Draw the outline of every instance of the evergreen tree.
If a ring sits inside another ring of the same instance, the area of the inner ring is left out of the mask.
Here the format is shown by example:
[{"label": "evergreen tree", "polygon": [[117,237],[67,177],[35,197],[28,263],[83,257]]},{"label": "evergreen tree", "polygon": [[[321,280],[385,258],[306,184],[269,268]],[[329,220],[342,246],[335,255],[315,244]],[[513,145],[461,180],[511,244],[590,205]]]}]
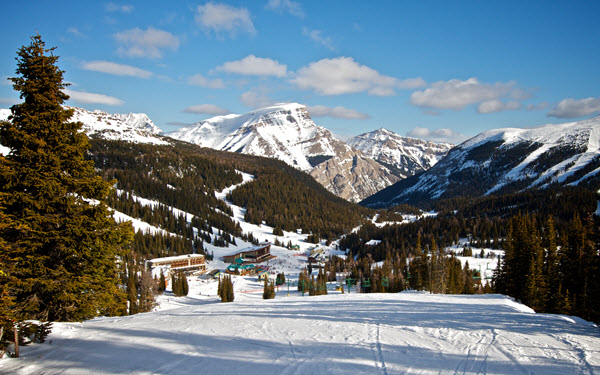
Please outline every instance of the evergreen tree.
[{"label": "evergreen tree", "polygon": [[163,294],[166,289],[166,282],[163,270],[161,269],[160,277],[157,290],[159,292],[157,293]]},{"label": "evergreen tree", "polygon": [[139,312],[146,312],[150,311],[154,308],[155,304],[155,296],[157,288],[157,282],[153,279],[150,271],[143,270],[141,276],[139,283],[139,297],[138,308]]},{"label": "evergreen tree", "polygon": [[182,291],[182,296],[187,296],[189,292],[189,287],[186,275],[182,271],[181,276]]},{"label": "evergreen tree", "polygon": [[82,123],[68,121],[74,110],[61,107],[68,97],[64,92],[63,73],[56,65],[58,57],[53,55],[53,49],[46,49],[41,36],[32,36],[30,45],[21,47],[17,53],[17,78],[11,78],[15,90],[19,91],[23,103],[12,106],[9,120],[0,123],[0,143],[11,150],[8,154],[0,158],[0,210],[6,218],[7,226],[1,230],[0,236],[8,245],[6,256],[17,281],[9,285],[10,294],[14,297],[16,314],[26,319],[55,320],[79,320],[122,312],[125,298],[118,284],[116,260],[133,235],[130,223],[117,225],[104,202],[112,186],[95,175],[93,162],[84,160],[84,156],[89,146],[87,136],[81,132]]},{"label": "evergreen tree", "polygon": [[275,286],[273,282],[268,279],[270,278],[265,278],[264,283],[263,295],[263,299],[271,299],[275,298]]},{"label": "evergreen tree", "polygon": [[219,283],[218,290],[219,297],[221,298],[221,302],[233,302],[234,300],[234,295],[233,284],[229,276],[225,276]]},{"label": "evergreen tree", "polygon": [[128,312],[130,316],[139,312],[138,307],[138,296],[136,284],[136,276],[134,272],[130,268],[127,286],[127,299],[129,303],[129,310]]},{"label": "evergreen tree", "polygon": [[303,293],[308,292],[309,288],[309,279],[306,268],[304,269],[300,272],[298,280],[298,291]]}]

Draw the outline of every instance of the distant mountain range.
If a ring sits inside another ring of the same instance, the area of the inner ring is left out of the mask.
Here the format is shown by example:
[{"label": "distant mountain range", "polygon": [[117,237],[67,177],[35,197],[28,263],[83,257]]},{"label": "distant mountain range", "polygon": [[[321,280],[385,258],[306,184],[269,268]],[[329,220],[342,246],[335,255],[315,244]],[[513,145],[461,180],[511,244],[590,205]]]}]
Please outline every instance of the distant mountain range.
[{"label": "distant mountain range", "polygon": [[408,178],[397,183],[364,200],[362,204],[372,207],[387,207],[401,203],[418,203],[440,198],[449,198],[459,196],[479,196],[509,193],[535,188],[543,188],[553,185],[563,186],[588,184],[596,186],[599,182],[600,164],[600,115],[590,119],[575,122],[559,124],[551,124],[529,129],[506,128],[486,131],[470,139],[449,151],[448,155],[425,172]]},{"label": "distant mountain range", "polygon": [[[351,202],[358,202],[399,181],[431,167],[450,149],[451,145],[428,142],[412,138],[403,137],[384,129],[360,135],[351,139],[347,143],[335,138],[329,130],[314,123],[306,106],[294,103],[287,103],[259,109],[240,115],[233,114],[214,117],[163,135],[161,130],[144,114],[111,114],[101,111],[90,111],[75,107],[72,120],[82,122],[84,131],[91,137],[140,143],[169,144],[168,137],[219,150],[273,158],[281,160],[294,167],[308,173],[331,192]],[[0,110],[0,119],[8,118],[10,110]]]}]

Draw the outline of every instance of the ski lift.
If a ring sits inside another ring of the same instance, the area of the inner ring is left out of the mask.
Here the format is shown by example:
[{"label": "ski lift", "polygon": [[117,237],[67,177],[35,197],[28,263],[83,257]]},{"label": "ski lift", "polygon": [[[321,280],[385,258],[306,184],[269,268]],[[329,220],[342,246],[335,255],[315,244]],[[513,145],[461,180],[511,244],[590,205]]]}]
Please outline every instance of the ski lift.
[{"label": "ski lift", "polygon": [[362,283],[361,284],[363,288],[367,288],[371,286],[371,283],[369,279],[364,279]]},{"label": "ski lift", "polygon": [[382,277],[381,283],[383,287],[385,287],[389,286],[389,279],[386,277]]}]

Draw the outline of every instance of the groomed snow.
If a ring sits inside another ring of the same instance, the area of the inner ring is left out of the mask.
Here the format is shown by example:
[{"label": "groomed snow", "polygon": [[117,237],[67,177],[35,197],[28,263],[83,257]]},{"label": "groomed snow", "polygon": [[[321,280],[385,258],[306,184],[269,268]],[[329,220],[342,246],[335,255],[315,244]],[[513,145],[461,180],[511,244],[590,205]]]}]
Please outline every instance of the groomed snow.
[{"label": "groomed snow", "polygon": [[[600,333],[597,327],[574,317],[534,313],[528,308],[502,295],[432,295],[423,293],[375,294],[337,293],[316,297],[302,297],[295,293],[288,297],[285,290],[279,291],[275,300],[261,300],[262,293],[236,293],[236,302],[219,304],[217,297],[197,294],[217,283],[190,279],[190,297],[163,296],[163,302],[171,308],[127,317],[99,318],[82,323],[56,323],[48,342],[21,348],[21,358],[0,360],[0,372],[8,374],[242,374],[558,374],[591,374],[600,372]],[[236,290],[246,279],[236,278]]]}]

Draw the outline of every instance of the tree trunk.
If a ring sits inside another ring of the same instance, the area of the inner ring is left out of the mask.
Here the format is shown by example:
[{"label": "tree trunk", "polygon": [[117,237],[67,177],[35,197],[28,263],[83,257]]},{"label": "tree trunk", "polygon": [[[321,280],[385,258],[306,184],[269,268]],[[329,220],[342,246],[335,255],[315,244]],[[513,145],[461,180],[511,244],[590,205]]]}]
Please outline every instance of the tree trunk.
[{"label": "tree trunk", "polygon": [[19,325],[17,324],[15,324],[14,331],[14,353],[15,358],[18,358],[19,356]]}]

